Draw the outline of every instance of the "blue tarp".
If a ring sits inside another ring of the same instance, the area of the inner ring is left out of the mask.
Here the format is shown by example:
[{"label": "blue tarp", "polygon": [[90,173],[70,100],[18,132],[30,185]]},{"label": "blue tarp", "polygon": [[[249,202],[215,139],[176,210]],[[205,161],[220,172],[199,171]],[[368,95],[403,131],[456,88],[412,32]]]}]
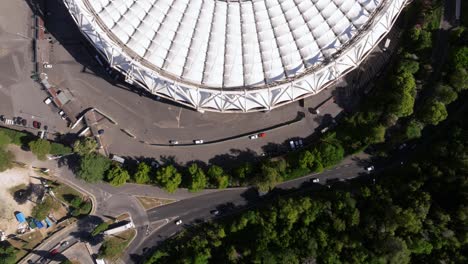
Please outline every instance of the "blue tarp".
[{"label": "blue tarp", "polygon": [[23,213],[19,212],[15,215],[16,217],[16,218],[20,224],[21,223],[26,222],[26,219]]},{"label": "blue tarp", "polygon": [[43,223],[40,221],[36,219],[34,219],[34,223],[36,224],[37,228],[39,228],[39,229],[44,227]]},{"label": "blue tarp", "polygon": [[51,227],[52,225],[52,223],[48,217],[47,218],[46,216],[45,221],[47,225],[47,227]]}]

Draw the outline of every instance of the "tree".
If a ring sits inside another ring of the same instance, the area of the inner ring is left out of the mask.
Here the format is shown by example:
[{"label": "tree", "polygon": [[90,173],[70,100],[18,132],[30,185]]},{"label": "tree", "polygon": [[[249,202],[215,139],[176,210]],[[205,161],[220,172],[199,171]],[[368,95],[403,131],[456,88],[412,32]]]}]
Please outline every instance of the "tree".
[{"label": "tree", "polygon": [[449,82],[454,88],[456,92],[460,92],[463,90],[468,89],[468,74],[467,69],[459,68],[453,71],[449,76]]},{"label": "tree", "polygon": [[448,114],[446,108],[444,104],[440,102],[435,100],[431,100],[423,105],[419,115],[420,120],[424,123],[427,124],[437,125],[441,121],[445,120]]},{"label": "tree", "polygon": [[397,68],[397,72],[400,73],[404,72],[408,72],[412,74],[416,74],[418,72],[419,68],[419,62],[409,59],[401,59],[399,63]]},{"label": "tree", "polygon": [[10,151],[8,151],[0,148],[0,172],[2,172],[13,167],[14,154]]},{"label": "tree", "polygon": [[36,155],[39,160],[45,160],[48,153],[50,153],[51,147],[50,142],[46,140],[42,139],[38,139],[30,142],[29,145],[30,150]]},{"label": "tree", "polygon": [[235,170],[235,177],[242,181],[252,175],[254,171],[254,166],[249,162],[245,162]]},{"label": "tree", "polygon": [[189,167],[188,170],[190,178],[189,185],[188,187],[189,191],[196,192],[201,190],[205,188],[207,184],[207,179],[202,169],[198,167],[196,163],[192,163]]},{"label": "tree", "polygon": [[75,141],[73,148],[73,151],[81,156],[87,155],[88,154],[92,154],[90,153],[95,152],[98,146],[96,140],[90,137],[85,137],[87,138],[82,138],[79,140]]},{"label": "tree", "polygon": [[94,153],[90,154],[87,154],[81,157],[80,162],[80,168],[78,174],[79,177],[84,180],[93,183],[98,182],[103,180],[105,173],[109,168],[111,164],[110,160],[101,155]]},{"label": "tree", "polygon": [[4,148],[5,147],[12,142],[11,141],[11,140],[9,136],[7,135],[2,131],[0,131],[0,148]]},{"label": "tree", "polygon": [[468,46],[462,46],[457,48],[456,48],[452,54],[452,64],[454,69],[468,69]]},{"label": "tree", "polygon": [[109,228],[109,224],[106,222],[102,222],[104,223],[101,223],[95,227],[91,233],[91,234],[93,237],[96,236],[101,233],[105,231]]},{"label": "tree", "polygon": [[112,185],[118,187],[116,186],[120,186],[126,183],[130,178],[130,176],[127,170],[124,169],[120,166],[114,166],[114,167],[110,169],[107,173],[107,179],[110,183]]},{"label": "tree", "polygon": [[72,207],[73,206],[75,208],[80,208],[80,207],[82,203],[83,202],[81,197],[77,196],[75,196],[70,203]]},{"label": "tree", "polygon": [[80,207],[80,213],[83,214],[89,214],[92,208],[92,203],[88,201],[84,202],[83,202]]},{"label": "tree", "polygon": [[257,176],[255,179],[254,184],[261,192],[267,192],[274,188],[277,184],[281,182],[282,180],[281,170],[280,170],[275,162],[270,162],[263,164],[261,167],[261,171]]},{"label": "tree", "polygon": [[344,155],[344,150],[342,146],[338,144],[331,144],[324,142],[323,142],[319,145],[318,149],[320,154],[320,159],[321,163],[325,168],[330,167],[338,163],[343,159]]},{"label": "tree", "polygon": [[134,179],[136,183],[141,184],[145,184],[149,182],[150,181],[150,177],[149,174],[151,170],[151,167],[144,162],[140,162],[138,165],[137,171],[134,176]]},{"label": "tree", "polygon": [[415,139],[421,137],[421,132],[423,128],[423,124],[415,120],[411,120],[407,125],[405,129],[405,133],[406,139]]},{"label": "tree", "polygon": [[214,183],[217,187],[217,188],[221,189],[226,188],[229,184],[229,175],[226,174],[220,166],[215,165],[211,165],[207,173],[209,177]]},{"label": "tree", "polygon": [[50,154],[55,155],[64,155],[72,153],[72,149],[70,147],[66,146],[62,145],[64,144],[57,143],[53,142],[55,143],[51,143],[51,145]]},{"label": "tree", "polygon": [[457,94],[453,89],[452,87],[445,85],[438,85],[435,90],[435,95],[436,99],[444,104],[449,104],[456,100],[458,96],[457,95]]},{"label": "tree", "polygon": [[181,175],[173,165],[169,165],[159,169],[156,173],[156,182],[161,185],[164,189],[170,193],[172,193],[178,188],[182,181],[182,177]]},{"label": "tree", "polygon": [[10,245],[7,245],[2,243],[1,245],[0,243],[0,264],[15,264],[16,262],[16,257],[17,249],[16,249]]},{"label": "tree", "polygon": [[31,215],[35,218],[42,221],[46,218],[51,210],[56,210],[60,207],[60,203],[59,203],[55,200],[49,196],[47,196],[44,200],[44,201],[36,205],[33,209]]},{"label": "tree", "polygon": [[306,151],[301,152],[299,156],[298,163],[299,167],[304,169],[313,167],[313,165],[316,160],[315,156],[308,150],[304,150]]}]

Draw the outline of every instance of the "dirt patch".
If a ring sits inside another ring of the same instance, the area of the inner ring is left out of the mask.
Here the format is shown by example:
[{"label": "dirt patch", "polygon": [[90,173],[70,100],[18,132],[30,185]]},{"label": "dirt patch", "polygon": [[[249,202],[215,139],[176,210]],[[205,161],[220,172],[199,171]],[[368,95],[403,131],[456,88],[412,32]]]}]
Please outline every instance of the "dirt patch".
[{"label": "dirt patch", "polygon": [[137,199],[143,207],[147,210],[157,207],[165,205],[171,203],[175,202],[176,200],[167,199],[163,199],[151,197],[141,196],[136,196]]},{"label": "dirt patch", "polygon": [[29,216],[35,204],[34,203],[35,199],[40,191],[40,180],[34,177],[30,177],[31,173],[30,169],[18,168],[14,168],[0,173],[0,198],[0,230],[5,231],[7,235],[15,232],[19,224],[15,218],[15,212],[17,211],[22,212],[25,216]]}]

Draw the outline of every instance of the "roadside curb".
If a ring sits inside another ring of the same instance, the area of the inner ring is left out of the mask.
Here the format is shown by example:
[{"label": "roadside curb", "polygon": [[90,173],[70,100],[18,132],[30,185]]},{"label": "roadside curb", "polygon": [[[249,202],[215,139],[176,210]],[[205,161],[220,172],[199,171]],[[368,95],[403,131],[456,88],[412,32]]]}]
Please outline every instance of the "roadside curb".
[{"label": "roadside curb", "polygon": [[95,196],[91,193],[79,186],[65,178],[59,177],[58,176],[54,174],[52,177],[56,179],[57,179],[57,181],[64,183],[71,186],[75,189],[77,190],[83,195],[87,196],[91,198],[92,207],[90,212],[89,215],[91,215],[95,214],[97,207],[97,201]]}]

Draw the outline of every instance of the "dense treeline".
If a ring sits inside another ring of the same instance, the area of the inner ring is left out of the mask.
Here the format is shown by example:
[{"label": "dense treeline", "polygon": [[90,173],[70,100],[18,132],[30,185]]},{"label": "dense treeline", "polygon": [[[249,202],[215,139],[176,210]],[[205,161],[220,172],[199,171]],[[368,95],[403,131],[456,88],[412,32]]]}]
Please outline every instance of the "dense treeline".
[{"label": "dense treeline", "polygon": [[423,139],[413,155],[414,159],[403,167],[389,170],[377,176],[375,184],[369,183],[355,182],[343,188],[329,189],[292,198],[281,198],[269,205],[259,209],[248,211],[231,219],[194,228],[167,242],[146,261],[146,263],[339,263],[467,263],[468,243],[468,145],[468,119],[462,117],[468,116],[468,103],[465,99],[462,110],[455,112],[453,121],[439,129],[440,133]]}]

